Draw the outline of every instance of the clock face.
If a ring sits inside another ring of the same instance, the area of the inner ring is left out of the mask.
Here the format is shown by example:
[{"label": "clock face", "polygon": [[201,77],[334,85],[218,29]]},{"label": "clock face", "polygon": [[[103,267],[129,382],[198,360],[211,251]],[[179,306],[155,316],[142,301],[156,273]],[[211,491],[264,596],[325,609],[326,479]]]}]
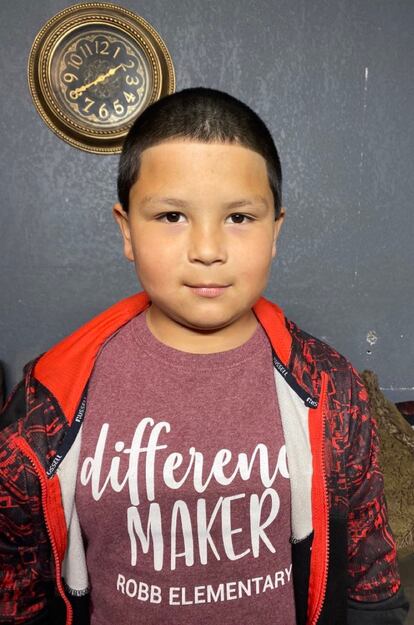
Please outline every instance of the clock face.
[{"label": "clock face", "polygon": [[54,16],[44,25],[37,35],[31,49],[28,65],[28,78],[30,91],[35,105],[42,118],[59,137],[76,147],[93,153],[119,153],[122,148],[123,139],[134,121],[150,103],[175,91],[175,73],[170,54],[163,40],[153,27],[142,17],[118,5],[88,2],[70,6]]},{"label": "clock face", "polygon": [[145,103],[146,96],[152,93],[152,77],[147,58],[136,43],[119,30],[103,26],[97,27],[91,26],[82,27],[70,33],[58,43],[52,55],[51,74],[51,83],[54,95],[58,101],[61,109],[78,124],[108,129],[123,126],[135,117]]}]

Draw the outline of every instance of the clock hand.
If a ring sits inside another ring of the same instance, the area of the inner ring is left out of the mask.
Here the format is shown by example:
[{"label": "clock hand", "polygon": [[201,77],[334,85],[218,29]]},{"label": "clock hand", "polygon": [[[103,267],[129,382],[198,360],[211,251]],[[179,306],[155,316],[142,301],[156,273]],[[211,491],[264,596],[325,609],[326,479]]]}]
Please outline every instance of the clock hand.
[{"label": "clock hand", "polygon": [[104,81],[109,77],[115,74],[124,64],[121,64],[111,69],[104,74],[99,75],[95,80],[80,87],[76,89],[71,92],[72,97],[76,99],[85,91],[90,87],[95,85]]}]

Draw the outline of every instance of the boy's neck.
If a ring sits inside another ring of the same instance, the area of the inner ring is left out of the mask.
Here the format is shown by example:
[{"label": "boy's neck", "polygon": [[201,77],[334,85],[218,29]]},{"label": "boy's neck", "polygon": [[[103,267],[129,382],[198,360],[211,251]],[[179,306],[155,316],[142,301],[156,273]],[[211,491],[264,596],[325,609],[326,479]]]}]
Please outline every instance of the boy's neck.
[{"label": "boy's neck", "polygon": [[251,309],[245,315],[228,326],[217,330],[203,331],[198,331],[181,324],[166,316],[152,303],[146,311],[146,320],[147,326],[151,332],[158,340],[166,345],[181,351],[204,354],[225,351],[239,347],[249,340],[253,335],[259,322]]}]

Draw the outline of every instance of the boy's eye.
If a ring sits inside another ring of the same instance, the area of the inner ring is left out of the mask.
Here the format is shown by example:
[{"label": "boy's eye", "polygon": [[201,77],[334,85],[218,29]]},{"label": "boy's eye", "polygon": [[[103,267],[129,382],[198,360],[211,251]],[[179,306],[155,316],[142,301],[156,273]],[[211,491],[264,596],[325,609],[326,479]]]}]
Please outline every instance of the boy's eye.
[{"label": "boy's eye", "polygon": [[[159,221],[164,221],[165,218],[168,218],[166,223],[178,223],[179,216],[183,214],[179,212],[174,212],[170,211],[162,214],[155,218]],[[240,221],[233,222],[237,224],[243,223],[243,219],[246,219],[250,221],[254,221],[254,218],[244,214],[239,213],[235,213],[229,216],[231,218],[237,217],[242,219]]]},{"label": "boy's eye", "polygon": [[173,216],[174,218],[172,221],[167,221],[170,223],[177,223],[177,221],[175,218],[175,217],[180,215],[182,213],[176,212],[166,212],[168,213],[164,213],[156,217],[156,220],[159,221],[163,221],[165,217],[169,217]]},{"label": "boy's eye", "polygon": [[[248,220],[249,221],[254,221],[254,218],[251,217],[247,215],[239,213],[235,213],[235,214],[230,215],[231,218],[236,217],[244,219],[244,218]],[[236,223],[242,223],[241,221],[237,221]]]}]

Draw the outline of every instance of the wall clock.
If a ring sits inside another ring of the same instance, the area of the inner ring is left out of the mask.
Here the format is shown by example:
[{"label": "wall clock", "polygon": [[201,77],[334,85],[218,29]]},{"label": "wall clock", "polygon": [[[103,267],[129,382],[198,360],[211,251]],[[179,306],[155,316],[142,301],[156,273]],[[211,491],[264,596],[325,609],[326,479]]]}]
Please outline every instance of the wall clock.
[{"label": "wall clock", "polygon": [[121,151],[122,141],[136,117],[151,103],[175,90],[175,73],[171,57],[164,42],[154,28],[140,16],[117,5],[106,3],[85,3],[72,6],[60,12],[47,22],[37,35],[31,49],[28,65],[28,78],[30,91],[37,110],[49,127],[61,138],[73,146],[93,153],[117,153]]}]

